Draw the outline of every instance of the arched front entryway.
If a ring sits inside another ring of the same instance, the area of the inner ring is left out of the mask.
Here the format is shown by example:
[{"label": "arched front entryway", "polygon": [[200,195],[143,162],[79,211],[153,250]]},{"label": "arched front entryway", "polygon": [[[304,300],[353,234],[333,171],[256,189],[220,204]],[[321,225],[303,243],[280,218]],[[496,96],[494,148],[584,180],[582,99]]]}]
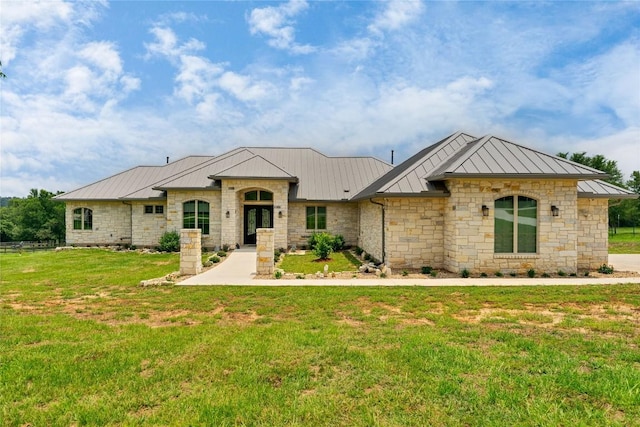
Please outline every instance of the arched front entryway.
[{"label": "arched front entryway", "polygon": [[243,211],[244,215],[243,228],[243,244],[256,244],[257,228],[273,228],[273,193],[262,190],[251,190],[244,193],[244,207]]}]

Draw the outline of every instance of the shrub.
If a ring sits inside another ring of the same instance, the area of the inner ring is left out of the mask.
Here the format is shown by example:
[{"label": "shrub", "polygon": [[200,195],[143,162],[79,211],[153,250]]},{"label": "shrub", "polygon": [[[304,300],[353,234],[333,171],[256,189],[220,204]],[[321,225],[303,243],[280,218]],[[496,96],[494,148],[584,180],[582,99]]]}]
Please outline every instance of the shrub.
[{"label": "shrub", "polygon": [[402,276],[408,276],[409,274],[407,270],[403,270],[402,272]]},{"label": "shrub", "polygon": [[541,277],[545,278],[549,278],[551,277],[548,273],[544,272],[546,273],[543,273]]},{"label": "shrub", "polygon": [[345,244],[345,240],[343,236],[339,234],[333,237],[333,251],[335,252],[339,251],[343,249]]},{"label": "shrub", "polygon": [[220,258],[217,256],[215,255],[209,258],[210,263],[211,262],[214,263],[218,263],[220,262]]},{"label": "shrub", "polygon": [[363,249],[357,246],[356,246],[354,250],[356,254],[356,255],[361,256],[364,251]]},{"label": "shrub", "polygon": [[600,273],[605,274],[611,274],[615,271],[614,270],[613,266],[610,266],[606,264],[603,264],[603,265],[599,267],[597,271]]},{"label": "shrub", "polygon": [[470,273],[468,269],[467,270],[466,268],[461,271],[461,277],[464,278],[468,278],[470,277]]},{"label": "shrub", "polygon": [[223,244],[222,249],[223,251],[228,252],[230,248],[230,245],[228,244]]},{"label": "shrub", "polygon": [[217,256],[222,258],[227,256],[227,252],[222,250],[217,252]]},{"label": "shrub", "polygon": [[365,253],[364,259],[367,261],[372,261],[373,259],[371,255],[367,253]]},{"label": "shrub", "polygon": [[590,271],[585,271],[584,273],[584,277],[588,277],[590,273],[588,272]]},{"label": "shrub", "polygon": [[275,249],[274,252],[274,263],[279,261],[281,254],[281,250],[279,249]]},{"label": "shrub", "polygon": [[280,279],[282,276],[282,271],[278,270],[276,270],[274,274],[275,279]]},{"label": "shrub", "polygon": [[511,276],[509,277],[516,277],[517,275],[517,273],[516,272],[512,272],[508,274]]},{"label": "shrub", "polygon": [[432,270],[430,274],[430,276],[434,278],[437,277],[438,273],[438,271],[434,270]]},{"label": "shrub", "polygon": [[331,234],[327,233],[313,233],[309,239],[309,243],[315,256],[319,259],[323,260],[328,259],[330,255],[333,251],[334,245],[334,238]]},{"label": "shrub", "polygon": [[387,274],[385,273],[380,273],[379,277],[383,279],[387,277]]},{"label": "shrub", "polygon": [[564,277],[568,274],[564,272],[565,271],[559,270],[557,274],[559,275],[557,276]]},{"label": "shrub", "polygon": [[480,275],[480,277],[484,278],[488,277],[488,276],[486,272],[482,272]]},{"label": "shrub", "polygon": [[495,274],[496,277],[503,277],[503,273],[500,271],[496,271]]},{"label": "shrub", "polygon": [[433,270],[434,269],[430,266],[424,266],[422,267],[421,268],[421,273],[427,275],[431,274],[431,273]]},{"label": "shrub", "polygon": [[161,236],[159,243],[159,250],[165,252],[176,252],[180,250],[180,234],[176,231],[172,231],[166,232]]},{"label": "shrub", "polygon": [[535,270],[533,269],[529,269],[527,272],[527,276],[530,278],[534,278],[536,274]]}]

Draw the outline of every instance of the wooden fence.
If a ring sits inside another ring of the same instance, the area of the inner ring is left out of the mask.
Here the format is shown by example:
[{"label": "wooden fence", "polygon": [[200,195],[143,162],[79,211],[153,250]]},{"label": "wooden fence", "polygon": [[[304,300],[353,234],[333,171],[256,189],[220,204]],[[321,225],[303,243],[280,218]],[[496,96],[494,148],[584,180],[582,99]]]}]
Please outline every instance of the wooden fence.
[{"label": "wooden fence", "polygon": [[34,251],[39,250],[52,249],[59,246],[59,242],[54,240],[49,240],[47,241],[32,241],[10,242],[0,242],[0,252],[4,253],[9,252]]}]

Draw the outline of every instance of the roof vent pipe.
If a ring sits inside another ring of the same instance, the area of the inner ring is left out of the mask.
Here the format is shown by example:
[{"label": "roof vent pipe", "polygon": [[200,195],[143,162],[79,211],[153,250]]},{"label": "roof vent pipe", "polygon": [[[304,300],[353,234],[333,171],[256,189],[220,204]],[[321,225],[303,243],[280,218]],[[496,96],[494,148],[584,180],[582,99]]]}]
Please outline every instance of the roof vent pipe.
[{"label": "roof vent pipe", "polygon": [[394,163],[394,150],[391,150],[391,165],[395,164]]},{"label": "roof vent pipe", "polygon": [[166,159],[166,163],[169,164],[169,156],[167,156]]}]

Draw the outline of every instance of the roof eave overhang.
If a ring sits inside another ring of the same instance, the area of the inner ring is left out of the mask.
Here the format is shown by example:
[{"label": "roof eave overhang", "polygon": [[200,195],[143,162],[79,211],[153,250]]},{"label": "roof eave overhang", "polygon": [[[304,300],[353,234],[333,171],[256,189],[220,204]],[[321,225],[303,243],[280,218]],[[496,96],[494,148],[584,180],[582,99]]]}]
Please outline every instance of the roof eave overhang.
[{"label": "roof eave overhang", "polygon": [[220,191],[222,187],[216,186],[208,186],[206,187],[154,187],[151,189],[158,191]]},{"label": "roof eave overhang", "polygon": [[351,201],[358,201],[367,200],[373,198],[436,198],[449,197],[450,193],[447,191],[422,191],[424,192],[402,193],[387,193],[381,192],[367,195],[363,196],[354,197]]},{"label": "roof eave overhang", "polygon": [[446,173],[440,175],[425,177],[428,181],[443,181],[449,179],[459,178],[488,179],[537,179],[554,180],[561,179],[584,180],[602,179],[608,176],[605,174],[481,174],[459,173]]},{"label": "roof eave overhang", "polygon": [[636,199],[640,198],[640,195],[636,194],[599,194],[587,192],[578,192],[578,198],[601,199],[610,199],[614,200],[625,199]]}]

